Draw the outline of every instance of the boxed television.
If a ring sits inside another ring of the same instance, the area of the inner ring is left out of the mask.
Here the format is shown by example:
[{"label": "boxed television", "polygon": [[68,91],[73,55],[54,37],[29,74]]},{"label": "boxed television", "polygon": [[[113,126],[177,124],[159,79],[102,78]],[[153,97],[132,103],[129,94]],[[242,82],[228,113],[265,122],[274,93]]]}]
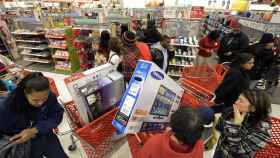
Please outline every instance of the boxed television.
[{"label": "boxed television", "polygon": [[69,91],[71,95],[83,122],[88,123],[101,115],[115,106],[118,105],[122,97],[124,90],[124,84],[123,75],[115,70],[111,64],[106,64],[101,66],[91,69],[81,73],[77,73],[65,79],[65,82]]},{"label": "boxed television", "polygon": [[115,128],[121,133],[131,133],[149,131],[159,131],[164,129],[170,120],[171,114],[178,109],[183,92],[183,89],[162,70],[155,64],[149,61],[139,60],[129,83],[128,87],[125,92],[120,103],[120,108],[115,117],[112,123]]}]

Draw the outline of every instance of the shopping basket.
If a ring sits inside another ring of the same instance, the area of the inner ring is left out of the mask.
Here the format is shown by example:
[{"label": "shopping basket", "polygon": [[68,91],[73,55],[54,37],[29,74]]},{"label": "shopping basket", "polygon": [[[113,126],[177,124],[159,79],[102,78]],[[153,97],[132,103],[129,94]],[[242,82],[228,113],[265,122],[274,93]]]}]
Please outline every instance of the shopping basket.
[{"label": "shopping basket", "polygon": [[110,150],[111,152],[114,143],[113,142],[112,137],[116,130],[112,125],[112,120],[113,120],[118,109],[116,108],[115,108],[110,111],[106,113],[89,124],[77,130],[76,133],[77,137],[81,140],[83,148],[84,148],[89,158],[99,158],[104,157]]},{"label": "shopping basket", "polygon": [[196,83],[184,78],[181,78],[180,81],[181,86],[184,90],[184,92],[181,100],[181,104],[184,105],[191,105],[192,107],[205,106],[209,106],[213,105],[212,99],[213,101],[215,97],[215,94],[207,89],[204,88]]},{"label": "shopping basket", "polygon": [[280,119],[272,117],[271,119],[272,127],[272,133],[271,140],[264,148],[260,150],[256,153],[255,158],[280,158]]},{"label": "shopping basket", "polygon": [[202,65],[189,67],[185,67],[183,70],[182,74],[182,78],[189,80],[208,90],[213,92],[218,86],[221,82],[226,74],[229,68],[228,65],[228,63],[224,63],[222,64],[206,65]]}]

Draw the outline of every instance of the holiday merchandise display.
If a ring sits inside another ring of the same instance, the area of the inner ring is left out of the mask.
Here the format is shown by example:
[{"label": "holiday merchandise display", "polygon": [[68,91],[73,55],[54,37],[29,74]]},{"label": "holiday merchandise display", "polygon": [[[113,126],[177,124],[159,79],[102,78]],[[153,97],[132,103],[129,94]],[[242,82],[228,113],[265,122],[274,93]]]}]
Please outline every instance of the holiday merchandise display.
[{"label": "holiday merchandise display", "polygon": [[149,131],[158,131],[163,130],[168,123],[170,118],[170,115],[178,108],[182,94],[183,94],[183,89],[174,81],[170,78],[155,64],[147,61],[139,60],[130,81],[127,89],[124,94],[120,103],[120,108],[115,117],[112,123],[117,130],[122,133],[131,133]]}]

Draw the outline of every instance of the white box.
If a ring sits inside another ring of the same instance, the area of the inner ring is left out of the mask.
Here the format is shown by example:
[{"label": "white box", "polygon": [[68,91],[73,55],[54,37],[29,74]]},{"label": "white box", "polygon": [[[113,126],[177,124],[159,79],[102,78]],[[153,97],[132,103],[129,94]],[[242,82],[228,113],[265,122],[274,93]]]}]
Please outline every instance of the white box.
[{"label": "white box", "polygon": [[115,117],[112,123],[115,128],[121,133],[131,133],[147,131],[162,130],[165,126],[169,122],[171,114],[178,109],[183,92],[183,89],[162,70],[154,63],[142,60],[139,60],[132,77],[129,83],[129,85],[123,96],[120,104],[120,108]]},{"label": "white box", "polygon": [[91,69],[81,73],[77,73],[65,79],[65,82],[69,91],[78,110],[81,118],[84,123],[88,123],[98,117],[111,108],[115,105],[118,105],[122,97],[124,90],[124,84],[123,75],[116,71],[111,64],[106,64],[101,66]]}]

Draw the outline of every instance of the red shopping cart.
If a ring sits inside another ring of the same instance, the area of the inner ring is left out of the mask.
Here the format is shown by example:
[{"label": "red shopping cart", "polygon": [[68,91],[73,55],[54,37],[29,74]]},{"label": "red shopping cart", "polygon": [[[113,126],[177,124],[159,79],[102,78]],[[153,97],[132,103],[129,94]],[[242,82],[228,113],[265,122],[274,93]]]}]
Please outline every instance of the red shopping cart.
[{"label": "red shopping cart", "polygon": [[271,119],[272,127],[272,132],[271,141],[262,149],[256,153],[255,158],[280,158],[280,119],[272,117]]}]

